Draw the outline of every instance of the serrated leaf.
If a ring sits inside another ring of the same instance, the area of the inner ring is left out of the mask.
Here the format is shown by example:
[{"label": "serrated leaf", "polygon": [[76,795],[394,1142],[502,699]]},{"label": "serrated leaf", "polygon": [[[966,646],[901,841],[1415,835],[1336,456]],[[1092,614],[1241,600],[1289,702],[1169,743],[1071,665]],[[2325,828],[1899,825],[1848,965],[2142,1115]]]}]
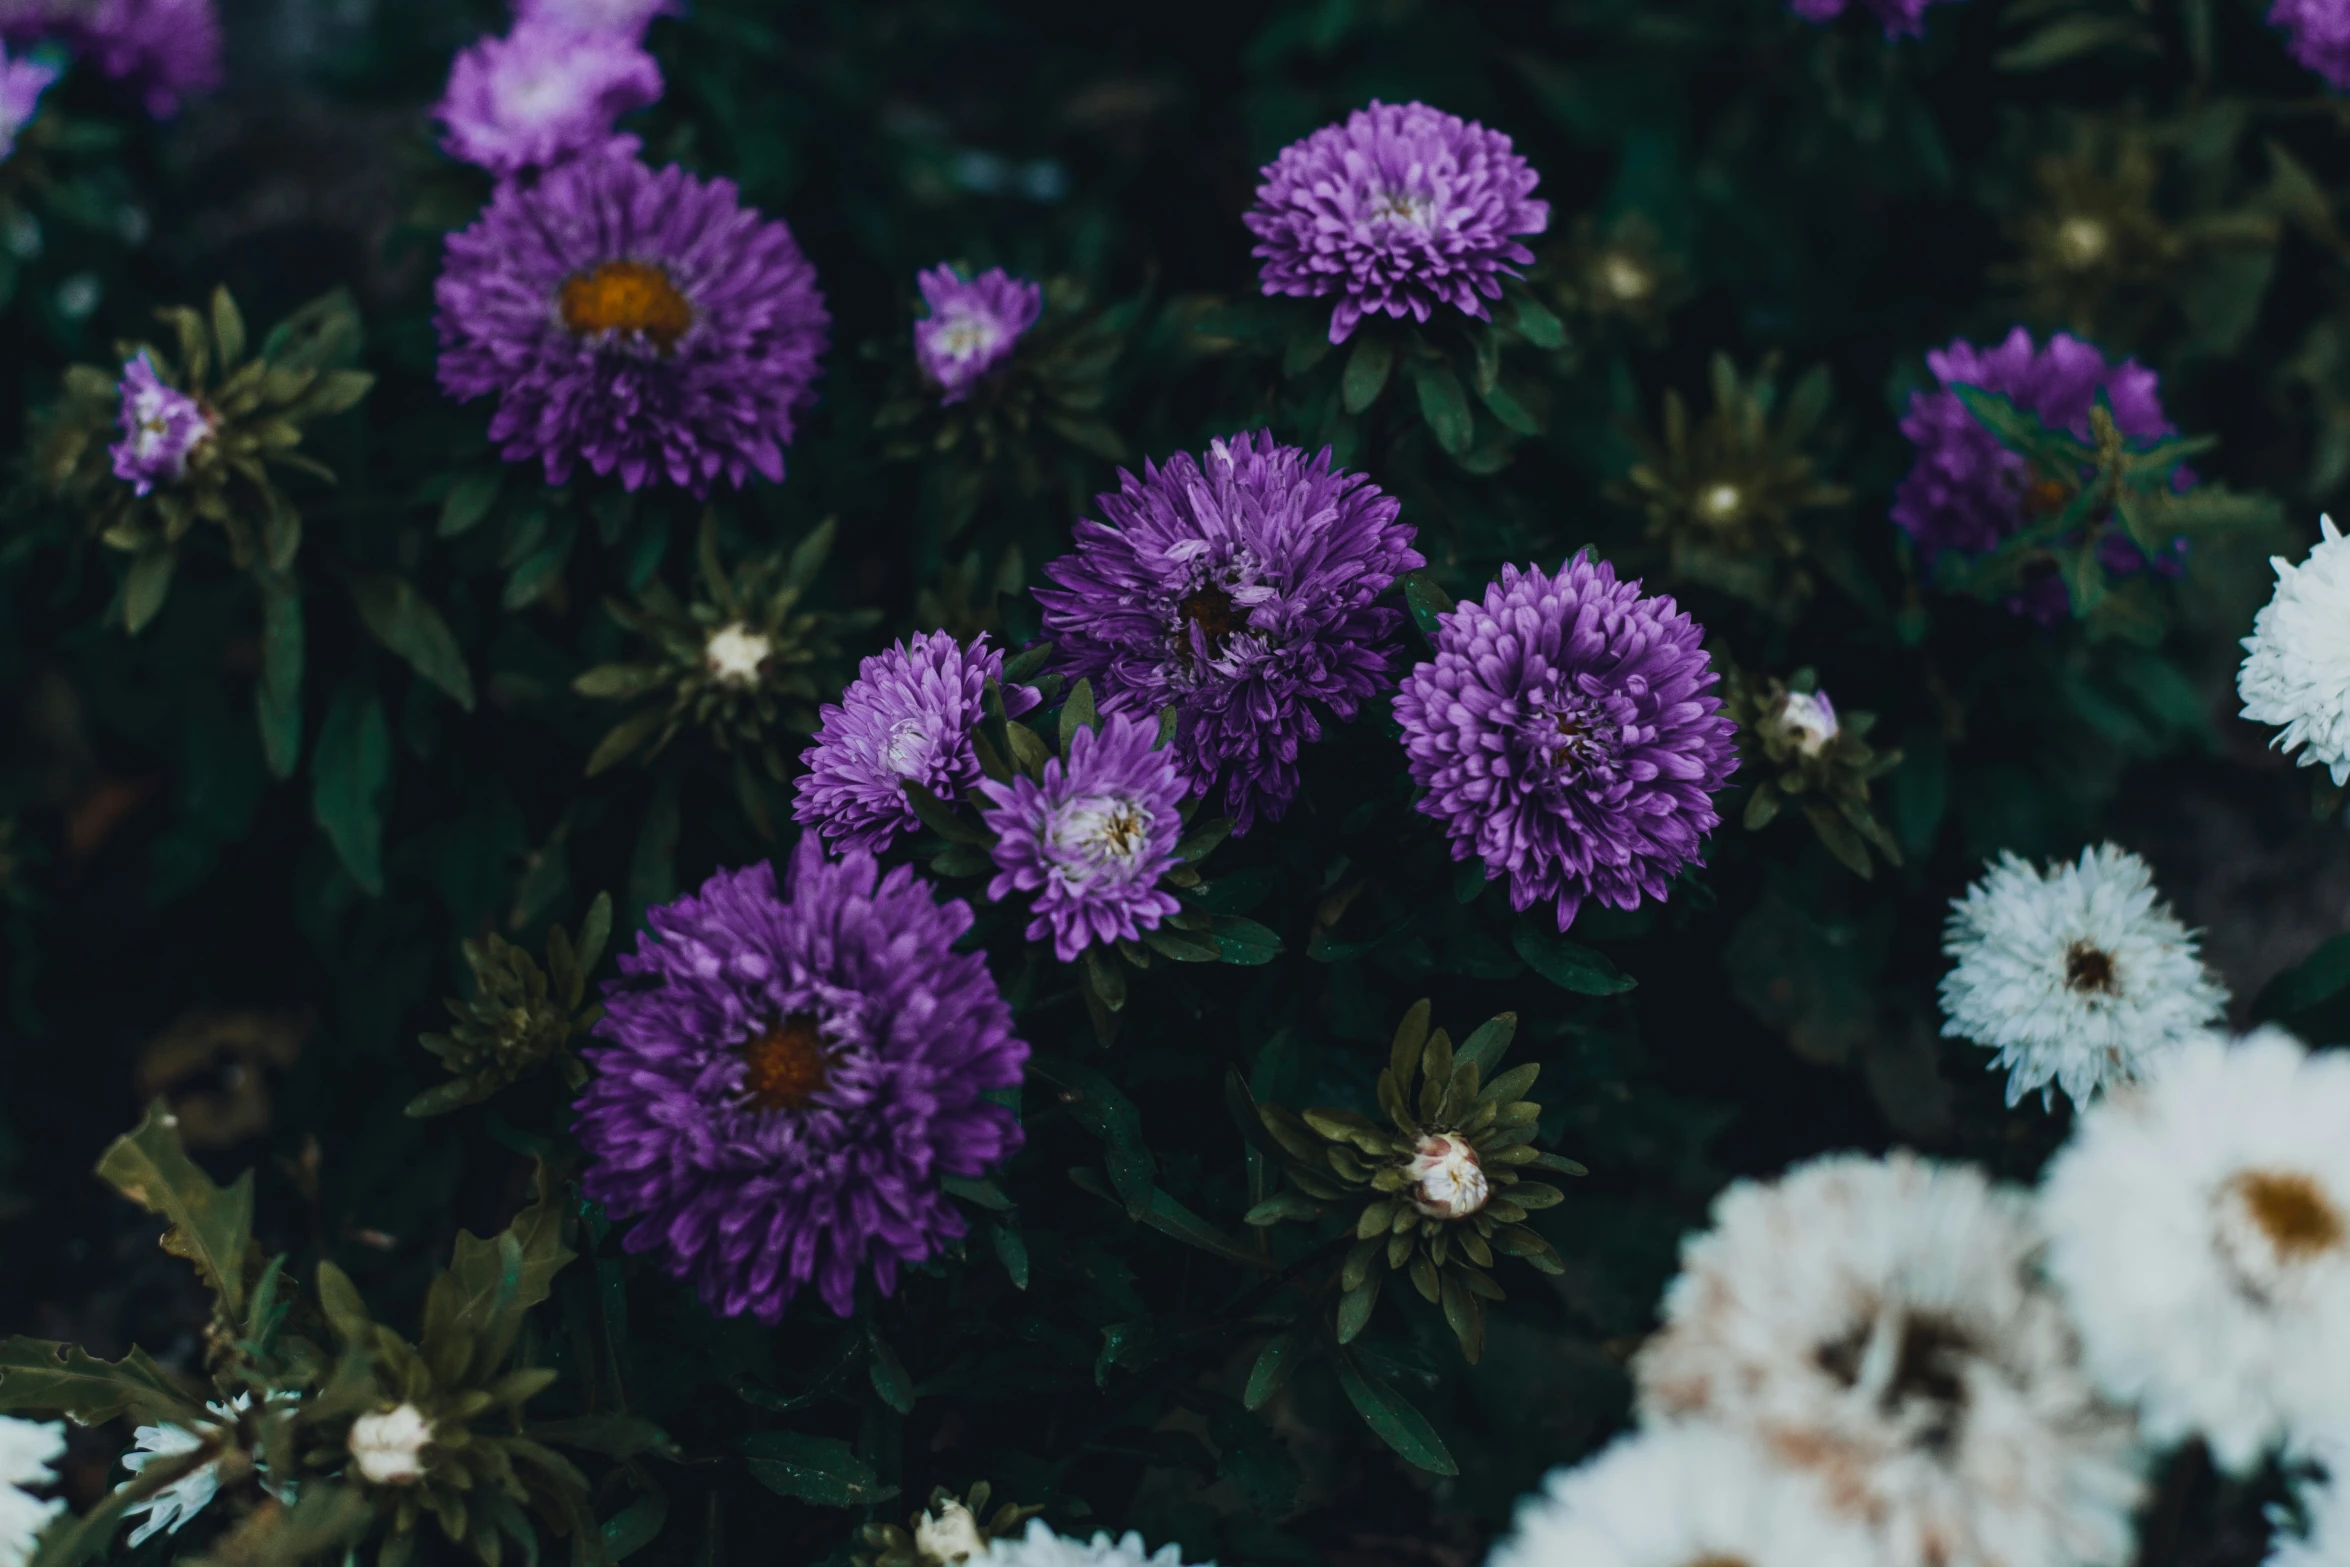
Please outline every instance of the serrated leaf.
[{"label": "serrated leaf", "polygon": [[1333,1356],[1339,1381],[1349,1400],[1374,1433],[1408,1462],[1438,1475],[1457,1476],[1459,1467],[1431,1423],[1387,1383],[1366,1371],[1353,1352],[1340,1347]]},{"label": "serrated leaf", "polygon": [[0,1411],[19,1416],[65,1415],[84,1425],[95,1425],[123,1415],[137,1423],[172,1423],[191,1429],[200,1416],[205,1395],[136,1347],[119,1361],[109,1362],[93,1357],[77,1345],[13,1336],[0,1341]]},{"label": "serrated leaf", "polygon": [[349,585],[364,626],[379,642],[470,713],[475,706],[475,686],[458,644],[438,610],[403,577],[393,572],[363,572],[352,575]]},{"label": "serrated leaf", "polygon": [[98,1162],[97,1173],[132,1202],[170,1222],[162,1248],[193,1263],[217,1297],[222,1312],[232,1321],[242,1315],[245,1299],[244,1266],[251,1245],[253,1198],[250,1170],[228,1188],[220,1187],[188,1158],[181,1143],[177,1118],[159,1098],[150,1105],[139,1127],[112,1143]]},{"label": "serrated leaf", "polygon": [[771,1491],[818,1505],[847,1508],[870,1506],[897,1495],[897,1486],[882,1484],[875,1470],[840,1440],[777,1430],[746,1436],[741,1447],[752,1477]]},{"label": "serrated leaf", "polygon": [[457,1385],[477,1385],[506,1363],[529,1311],[549,1297],[553,1276],[576,1256],[562,1241],[562,1186],[543,1165],[539,1171],[540,1200],[523,1209],[506,1231],[488,1241],[460,1230],[449,1269],[436,1279],[428,1292],[420,1348],[434,1368]]},{"label": "serrated leaf", "polygon": [[345,683],[328,708],[312,763],[314,816],[351,877],[370,897],[383,895],[382,849],[391,782],[391,732],[383,705],[372,690],[354,680]]},{"label": "serrated leaf", "polygon": [[1552,983],[1575,994],[1612,995],[1631,990],[1637,983],[1601,954],[1554,931],[1521,921],[1512,931],[1512,948],[1533,968]]}]

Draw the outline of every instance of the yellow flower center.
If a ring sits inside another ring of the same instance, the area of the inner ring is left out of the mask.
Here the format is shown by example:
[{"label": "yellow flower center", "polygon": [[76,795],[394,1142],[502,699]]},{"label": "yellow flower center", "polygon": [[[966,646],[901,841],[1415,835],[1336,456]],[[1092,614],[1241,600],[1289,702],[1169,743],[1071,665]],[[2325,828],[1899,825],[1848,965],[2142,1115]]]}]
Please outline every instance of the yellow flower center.
[{"label": "yellow flower center", "polygon": [[613,260],[567,278],[559,290],[558,305],[565,328],[580,337],[613,332],[637,334],[654,344],[663,355],[671,352],[695,320],[692,306],[658,265],[642,262]]},{"label": "yellow flower center", "polygon": [[745,1064],[743,1091],[754,1106],[769,1111],[803,1109],[827,1081],[827,1050],[814,1014],[795,1013],[751,1039],[742,1047]]},{"label": "yellow flower center", "polygon": [[1718,482],[1704,489],[1697,498],[1697,510],[1704,520],[1717,525],[1726,524],[1737,519],[1744,509],[1744,496],[1739,486],[1726,482]]},{"label": "yellow flower center", "polygon": [[2076,215],[2065,218],[2058,226],[2055,236],[2055,248],[2062,263],[2072,270],[2085,270],[2094,266],[2104,258],[2110,246],[2111,238],[2107,225],[2096,218]]},{"label": "yellow flower center", "polygon": [[1617,253],[1610,253],[1602,260],[1599,270],[1602,283],[1608,293],[1618,302],[1628,304],[1635,303],[1647,297],[1654,287],[1654,280],[1648,270],[1633,258]]}]

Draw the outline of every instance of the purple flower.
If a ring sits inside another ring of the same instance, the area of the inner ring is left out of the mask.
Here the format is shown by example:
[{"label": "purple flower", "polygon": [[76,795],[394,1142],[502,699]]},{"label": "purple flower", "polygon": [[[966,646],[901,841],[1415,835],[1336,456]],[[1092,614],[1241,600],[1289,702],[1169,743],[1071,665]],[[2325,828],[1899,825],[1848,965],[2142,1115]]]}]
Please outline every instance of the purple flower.
[{"label": "purple flower", "polygon": [[175,113],[183,97],[219,86],[222,75],[222,35],[214,0],[0,0],[0,37],[12,42],[58,39],[95,64],[103,74],[138,91],[148,112],[159,119]]},{"label": "purple flower", "polygon": [[1311,298],[1338,295],[1328,337],[1343,343],[1366,312],[1426,322],[1438,304],[1487,320],[1487,300],[1501,297],[1501,280],[1534,258],[1513,236],[1543,232],[1549,221],[1548,203],[1530,197],[1539,178],[1504,135],[1422,104],[1389,105],[1377,101],[1287,147],[1261,171],[1256,205],[1243,219],[1257,240],[1263,293]]},{"label": "purple flower", "polygon": [[161,483],[174,483],[185,476],[191,454],[211,436],[216,420],[195,398],[162,382],[148,353],[143,350],[125,365],[120,383],[121,403],[118,419],[124,437],[109,448],[115,476],[134,485],[136,495],[146,496]]},{"label": "purple flower", "polygon": [[1156,749],[1156,725],[1112,713],[1103,717],[1099,731],[1081,726],[1071,739],[1067,760],[1048,759],[1041,784],[1023,774],[1006,783],[982,780],[984,823],[999,836],[992,853],[999,870],[987,893],[999,902],[1017,891],[1031,895],[1034,918],[1024,934],[1032,941],[1051,937],[1058,959],[1073,962],[1087,946],[1136,937],[1181,909],[1177,900],[1157,883],[1176,863],[1175,846],[1184,831],[1179,809],[1188,789],[1170,753]]},{"label": "purple flower", "polygon": [[940,389],[942,405],[959,402],[983,378],[1008,359],[1019,337],[1035,324],[1042,311],[1042,289],[1038,284],[1013,277],[998,267],[967,280],[952,267],[944,264],[917,275],[917,283],[931,313],[914,324],[915,357],[923,373]]},{"label": "purple flower", "polygon": [[[982,716],[985,682],[1001,677],[1004,655],[981,638],[967,649],[942,630],[916,636],[862,660],[857,677],[843,690],[840,703],[823,706],[814,745],[800,754],[809,772],[799,781],[794,817],[835,844],[878,854],[918,823],[903,786],[914,780],[946,800],[975,784],[982,774],[971,737]],[[1038,705],[1036,691],[1015,684],[1002,690],[1006,716],[1016,718]]]},{"label": "purple flower", "polygon": [[[1882,23],[1886,37],[1923,35],[1925,8],[1937,0],[1862,0],[1865,9],[1875,14]],[[1851,0],[1791,0],[1791,8],[1795,14],[1812,23],[1825,23],[1843,14]]]},{"label": "purple flower", "polygon": [[621,34],[632,40],[641,38],[654,16],[676,13],[681,7],[670,0],[521,0],[517,16],[522,23],[549,22],[584,31],[597,31]]},{"label": "purple flower", "polygon": [[1508,565],[1480,602],[1465,599],[1440,619],[1435,658],[1408,673],[1394,702],[1414,780],[1425,791],[1417,808],[1445,825],[1456,859],[1483,858],[1489,880],[1508,872],[1515,909],[1555,899],[1559,929],[1568,928],[1586,897],[1624,911],[1666,896],[1669,877],[1701,858],[1702,838],[1719,823],[1710,796],[1725,785],[1735,767],[1734,724],[1709,692],[1718,678],[1700,644],[1702,630],[1666,596],[1643,596],[1638,581],[1619,581],[1611,564],[1577,555],[1554,576]]},{"label": "purple flower", "polygon": [[437,294],[442,388],[460,400],[494,394],[499,401],[488,431],[509,461],[541,460],[549,484],[564,483],[579,459],[601,476],[617,471],[629,490],[663,479],[702,496],[718,478],[739,486],[753,473],[780,482],[797,412],[807,405],[830,322],[811,267],[785,225],[740,206],[735,185],[608,155],[577,158],[550,169],[534,183],[503,182],[475,224],[448,238]]},{"label": "purple flower", "polygon": [[584,151],[610,149],[618,116],[658,101],[663,84],[657,63],[631,37],[616,31],[583,29],[553,21],[523,21],[506,38],[485,38],[459,53],[453,63],[445,95],[433,114],[446,130],[443,146],[451,156],[501,175],[552,164]]},{"label": "purple flower", "polygon": [[1079,521],[1075,551],[1044,568],[1059,587],[1035,591],[1062,671],[1091,681],[1101,710],[1147,717],[1172,704],[1179,711],[1178,757],[1202,794],[1222,778],[1237,831],[1245,832],[1259,815],[1277,821],[1297,791],[1299,747],[1321,737],[1317,704],[1344,720],[1393,683],[1393,635],[1402,625],[1401,612],[1373,602],[1401,574],[1424,564],[1397,503],[1358,474],[1332,468],[1328,449],[1314,458],[1261,432],[1213,442],[1204,464],[1182,453],[1136,477],[1121,471],[1119,492],[1097,500],[1105,522]]},{"label": "purple flower", "polygon": [[4,46],[0,46],[0,158],[6,158],[13,150],[16,136],[36,115],[42,95],[61,73],[59,67],[42,60],[19,58],[11,61]]},{"label": "purple flower", "polygon": [[908,867],[880,875],[869,854],[830,862],[811,833],[793,853],[781,898],[770,863],[714,874],[697,893],[650,911],[635,953],[622,956],[588,1055],[597,1072],[578,1102],[576,1132],[592,1159],[582,1187],[615,1214],[638,1219],[623,1243],[630,1252],[652,1252],[718,1312],[776,1322],[797,1290],[812,1282],[837,1315],[851,1314],[858,1275],[868,1269],[881,1294],[892,1293],[900,1264],[920,1263],[966,1228],[938,1187],[941,1177],[977,1177],[1021,1144],[1015,1115],[982,1095],[1018,1086],[1028,1053],[981,955],[950,950],[973,922],[965,902],[939,902]]},{"label": "purple flower", "polygon": [[2343,0],[2276,0],[2268,14],[2268,23],[2288,33],[2288,51],[2298,63],[2322,77],[2332,88],[2350,88],[2350,4]]}]

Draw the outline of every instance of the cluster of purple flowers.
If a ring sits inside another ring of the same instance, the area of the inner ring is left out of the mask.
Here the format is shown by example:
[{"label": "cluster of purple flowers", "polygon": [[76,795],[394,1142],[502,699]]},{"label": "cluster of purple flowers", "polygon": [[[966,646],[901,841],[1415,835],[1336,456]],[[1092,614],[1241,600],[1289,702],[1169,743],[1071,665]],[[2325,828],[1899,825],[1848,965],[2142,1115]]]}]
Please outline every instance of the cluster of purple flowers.
[{"label": "cluster of purple flowers", "polygon": [[147,111],[160,119],[175,113],[186,97],[216,88],[222,77],[222,31],[214,0],[0,0],[0,39],[12,45],[54,40],[140,96]]},{"label": "cluster of purple flowers", "polygon": [[133,486],[137,495],[147,496],[160,485],[174,483],[185,476],[191,455],[213,433],[215,418],[196,399],[162,381],[150,356],[143,350],[126,363],[120,384],[121,404],[118,419],[123,438],[109,448],[114,475]]},{"label": "cluster of purple flowers", "polygon": [[939,391],[941,405],[960,403],[971,390],[1009,359],[1019,338],[1036,322],[1042,312],[1043,292],[1039,284],[1014,277],[997,267],[970,279],[945,264],[919,274],[916,282],[930,313],[914,327],[915,355],[921,372]]},{"label": "cluster of purple flowers", "polygon": [[2334,89],[2350,88],[2350,5],[2341,0],[2275,0],[2268,13],[2269,24],[2286,32],[2288,53],[2300,64],[2320,76]]}]

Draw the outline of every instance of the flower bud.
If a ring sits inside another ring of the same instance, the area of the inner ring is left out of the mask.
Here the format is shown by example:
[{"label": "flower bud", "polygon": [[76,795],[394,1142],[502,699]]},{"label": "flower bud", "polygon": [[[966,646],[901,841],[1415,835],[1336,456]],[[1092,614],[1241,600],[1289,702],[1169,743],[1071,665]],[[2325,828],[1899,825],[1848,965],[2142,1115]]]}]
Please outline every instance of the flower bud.
[{"label": "flower bud", "polygon": [[1474,1147],[1463,1137],[1431,1132],[1420,1139],[1408,1170],[1413,1182],[1409,1197],[1421,1213],[1441,1220],[1464,1218],[1483,1208],[1491,1193]]}]

